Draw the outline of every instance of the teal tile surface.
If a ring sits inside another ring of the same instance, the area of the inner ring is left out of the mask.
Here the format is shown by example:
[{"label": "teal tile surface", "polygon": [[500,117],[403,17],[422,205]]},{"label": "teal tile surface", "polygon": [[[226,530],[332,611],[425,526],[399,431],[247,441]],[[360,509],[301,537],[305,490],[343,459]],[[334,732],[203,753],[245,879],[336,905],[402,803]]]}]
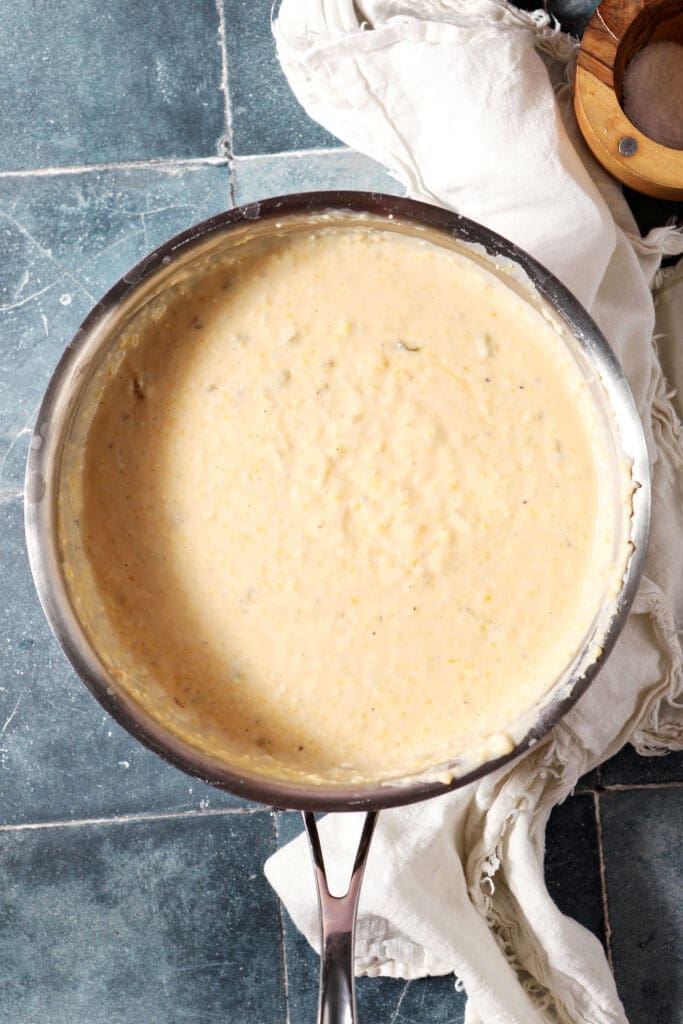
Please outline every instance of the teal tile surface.
[{"label": "teal tile surface", "polygon": [[396,195],[405,195],[405,189],[378,163],[353,151],[344,149],[331,152],[294,154],[283,156],[246,158],[236,159],[234,171],[235,185],[235,200],[238,205],[261,198],[293,192],[342,189],[383,192]]},{"label": "teal tile surface", "polygon": [[577,793],[552,810],[547,829],[546,839],[545,879],[550,894],[562,912],[578,921],[591,931],[605,944],[605,925],[602,900],[597,829],[594,800],[592,793]]},{"label": "teal tile surface", "polygon": [[286,1017],[276,900],[260,872],[261,864],[272,851],[275,839],[269,812],[248,814],[0,832],[0,999],[3,1020],[17,1024],[167,1024],[226,1022],[233,1024],[284,1024]]},{"label": "teal tile surface", "polygon": [[199,165],[165,170],[150,168],[103,171],[66,175],[0,179],[0,319],[0,496],[20,492],[30,431],[41,397],[60,355],[95,301],[129,268],[168,237],[231,205],[228,167]]},{"label": "teal tile surface", "polygon": [[675,782],[683,783],[683,752],[671,752],[662,756],[639,756],[631,745],[626,745],[619,753],[599,767],[599,781],[604,787],[630,785],[652,785]]},{"label": "teal tile surface", "polygon": [[340,142],[307,115],[294,96],[280,67],[271,28],[271,12],[274,0],[222,0],[225,13],[225,33],[232,128],[232,148],[235,155],[280,153],[294,150],[338,146]]},{"label": "teal tile surface", "polygon": [[151,5],[124,0],[104,5],[81,0],[52,0],[48,6],[36,0],[17,0],[2,6],[0,102],[0,171],[155,159],[211,156],[221,153],[226,133],[225,95],[221,90],[222,66],[216,0],[159,0]]},{"label": "teal tile surface", "polygon": [[683,875],[683,852],[680,823],[683,818],[683,786],[650,790],[605,793],[601,798],[601,806],[607,895],[612,932],[611,942],[617,986],[630,1024],[675,1024],[683,1019],[683,960],[680,937],[683,932],[683,904],[681,900],[681,879]]}]

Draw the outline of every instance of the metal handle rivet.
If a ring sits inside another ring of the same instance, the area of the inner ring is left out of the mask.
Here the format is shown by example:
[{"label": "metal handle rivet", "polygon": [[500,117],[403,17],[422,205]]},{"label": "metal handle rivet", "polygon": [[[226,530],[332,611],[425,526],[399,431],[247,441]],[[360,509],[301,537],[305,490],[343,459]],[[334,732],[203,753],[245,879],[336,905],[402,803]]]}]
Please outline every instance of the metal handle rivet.
[{"label": "metal handle rivet", "polygon": [[624,156],[631,156],[635,154],[638,148],[638,143],[636,139],[630,136],[625,136],[619,140],[618,147],[620,153]]}]

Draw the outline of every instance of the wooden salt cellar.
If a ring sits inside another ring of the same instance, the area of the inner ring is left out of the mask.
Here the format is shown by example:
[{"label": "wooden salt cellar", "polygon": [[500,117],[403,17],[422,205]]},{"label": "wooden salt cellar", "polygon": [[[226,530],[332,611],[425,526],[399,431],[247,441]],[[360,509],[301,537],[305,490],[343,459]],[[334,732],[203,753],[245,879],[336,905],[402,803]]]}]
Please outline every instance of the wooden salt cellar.
[{"label": "wooden salt cellar", "polygon": [[577,64],[574,91],[574,106],[580,128],[595,157],[611,174],[633,189],[655,197],[670,200],[683,200],[683,150],[671,149],[648,138],[629,121],[620,105],[624,69],[634,53],[650,43],[667,40],[683,44],[683,3],[679,0],[602,0],[592,17],[584,34]]}]

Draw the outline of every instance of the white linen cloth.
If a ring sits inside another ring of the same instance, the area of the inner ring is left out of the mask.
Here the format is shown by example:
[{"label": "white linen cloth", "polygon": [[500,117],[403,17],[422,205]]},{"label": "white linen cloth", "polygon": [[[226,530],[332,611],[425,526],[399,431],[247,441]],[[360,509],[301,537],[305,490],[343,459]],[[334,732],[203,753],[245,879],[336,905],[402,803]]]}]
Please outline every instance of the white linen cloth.
[{"label": "white linen cloth", "polygon": [[[681,235],[668,227],[641,238],[618,185],[597,166],[580,137],[572,111],[570,77],[575,42],[555,31],[544,13],[525,14],[498,0],[283,0],[274,27],[280,61],[293,90],[308,113],[346,143],[385,165],[413,197],[453,209],[510,238],[555,273],[589,310],[618,354],[636,396],[653,462],[654,523],[646,569],[629,622],[606,665],[583,698],[542,743],[496,774],[444,797],[380,814],[361,897],[356,950],[357,973],[408,978],[454,972],[467,989],[467,1024],[622,1023],[626,1020],[602,947],[593,935],[558,911],[544,886],[543,867],[545,826],[552,807],[570,793],[579,777],[630,741],[644,755],[681,747],[682,655],[674,610],[683,611],[683,459],[679,421],[658,359],[652,289],[662,253],[683,251]],[[317,909],[305,842],[302,836],[270,858],[265,871],[298,926],[318,949]],[[658,343],[672,381],[683,384],[683,273],[660,275],[662,326]],[[331,878],[347,878],[363,816],[327,816],[320,829]]]}]

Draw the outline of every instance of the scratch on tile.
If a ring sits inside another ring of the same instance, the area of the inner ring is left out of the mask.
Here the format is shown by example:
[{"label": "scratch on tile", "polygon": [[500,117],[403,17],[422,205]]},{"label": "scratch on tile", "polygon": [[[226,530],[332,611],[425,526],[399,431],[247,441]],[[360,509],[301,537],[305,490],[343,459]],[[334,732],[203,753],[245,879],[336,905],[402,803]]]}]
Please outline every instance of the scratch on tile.
[{"label": "scratch on tile", "polygon": [[146,219],[146,213],[140,213],[140,220],[142,228],[144,245],[145,249],[149,249],[149,240],[147,224]]},{"label": "scratch on tile", "polygon": [[407,992],[410,982],[411,981],[407,980],[404,985],[400,995],[393,1015],[389,1024],[394,1024],[397,1020],[400,1011],[401,1005]]},{"label": "scratch on tile", "polygon": [[144,245],[146,249],[150,249],[150,244],[148,230],[147,218],[154,215],[164,213],[170,211],[174,212],[183,210],[187,210],[190,217],[192,219],[193,209],[189,204],[181,203],[179,204],[171,204],[142,211],[139,216],[143,231]]},{"label": "scratch on tile", "polygon": [[279,158],[292,158],[295,160],[309,158],[312,156],[318,156],[337,155],[347,153],[358,155],[347,146],[339,146],[322,149],[303,149],[264,154],[246,154],[238,157],[240,163],[254,161],[264,161]]},{"label": "scratch on tile", "polygon": [[13,708],[0,731],[0,740],[3,738],[16,714],[22,700],[28,688],[28,682],[21,691]]},{"label": "scratch on tile", "polygon": [[0,305],[0,313],[8,312],[12,310],[20,308],[37,298],[52,288],[54,283],[52,283],[21,299]]},{"label": "scratch on tile", "polygon": [[[0,462],[0,482],[1,482],[6,464],[12,452],[22,437],[32,433],[39,406],[40,405],[36,405],[29,418],[13,437]],[[4,492],[0,492],[5,497],[11,496]],[[13,495],[17,488],[12,488]]]},{"label": "scratch on tile", "polygon": [[24,270],[21,280],[13,295],[14,300],[18,299],[21,294],[28,283],[30,279],[30,273],[28,270]]},{"label": "scratch on tile", "polygon": [[[226,959],[218,959],[214,960],[205,960],[198,962],[193,962],[185,964],[180,964],[177,969],[178,974],[201,971],[207,969],[222,968],[226,967],[230,968],[233,966],[231,961]],[[221,1018],[222,1022],[225,1019]]]},{"label": "scratch on tile", "polygon": [[66,277],[74,283],[88,298],[91,302],[95,303],[95,298],[80,281],[55,258],[50,251],[45,248],[38,240],[33,237],[26,227],[22,224],[12,215],[6,211],[1,211],[0,215],[5,217],[16,229],[30,243]]},{"label": "scratch on tile", "polygon": [[[131,241],[131,232],[128,233],[112,242],[96,253],[89,263],[92,264],[93,260],[101,261],[104,257],[108,256],[118,248]],[[91,302],[95,303],[95,297],[86,292]],[[75,270],[79,273],[83,268],[79,265]],[[103,208],[114,210],[116,208],[110,207]]]},{"label": "scratch on tile", "polygon": [[[23,437],[32,432],[31,426],[27,425],[20,429],[11,441],[0,461],[0,482],[1,482],[7,462],[14,449],[21,439]],[[31,423],[34,422],[32,418]]]}]

